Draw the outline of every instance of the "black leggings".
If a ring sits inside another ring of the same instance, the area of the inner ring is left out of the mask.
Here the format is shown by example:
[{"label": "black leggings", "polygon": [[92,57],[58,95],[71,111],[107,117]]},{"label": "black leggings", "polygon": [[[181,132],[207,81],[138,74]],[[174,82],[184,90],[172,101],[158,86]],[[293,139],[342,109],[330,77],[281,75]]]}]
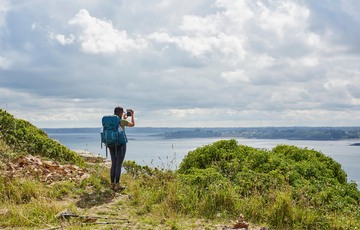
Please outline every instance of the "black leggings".
[{"label": "black leggings", "polygon": [[113,146],[109,146],[110,153],[111,157],[111,164],[110,175],[111,183],[119,183],[121,175],[121,170],[123,162],[125,157],[126,151],[126,144],[121,144],[123,145]]}]

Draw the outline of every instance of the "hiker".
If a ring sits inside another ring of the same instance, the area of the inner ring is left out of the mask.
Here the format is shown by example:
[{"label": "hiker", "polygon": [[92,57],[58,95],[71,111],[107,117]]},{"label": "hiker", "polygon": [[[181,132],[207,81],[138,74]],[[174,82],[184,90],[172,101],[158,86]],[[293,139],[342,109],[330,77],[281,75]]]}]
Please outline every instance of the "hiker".
[{"label": "hiker", "polygon": [[[116,146],[114,145],[108,146],[109,150],[110,150],[111,162],[110,176],[111,182],[111,186],[112,190],[116,191],[120,191],[124,189],[125,189],[125,187],[120,185],[121,170],[123,162],[125,157],[126,151],[126,144],[121,144]],[[120,126],[124,131],[125,133],[125,126],[132,127],[136,126],[135,125],[134,111],[132,110],[128,110],[128,112],[124,114],[124,109],[121,107],[116,107],[114,110],[114,115],[117,115],[120,119]],[[126,120],[128,116],[131,116],[131,122],[130,122]]]}]

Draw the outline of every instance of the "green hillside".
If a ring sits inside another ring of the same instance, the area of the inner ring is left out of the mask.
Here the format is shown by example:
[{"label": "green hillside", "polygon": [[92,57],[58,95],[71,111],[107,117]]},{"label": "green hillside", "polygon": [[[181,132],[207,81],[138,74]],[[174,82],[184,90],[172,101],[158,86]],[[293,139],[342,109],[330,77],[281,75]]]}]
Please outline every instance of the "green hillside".
[{"label": "green hillside", "polygon": [[58,142],[49,138],[47,134],[43,131],[34,126],[27,121],[21,119],[17,119],[12,115],[8,113],[4,110],[0,109],[0,141],[3,142],[1,146],[4,148],[4,145],[8,146],[14,153],[21,154],[25,154],[38,155],[43,157],[47,157],[61,162],[68,162],[74,164],[80,165],[85,162],[74,152],[70,150]]}]

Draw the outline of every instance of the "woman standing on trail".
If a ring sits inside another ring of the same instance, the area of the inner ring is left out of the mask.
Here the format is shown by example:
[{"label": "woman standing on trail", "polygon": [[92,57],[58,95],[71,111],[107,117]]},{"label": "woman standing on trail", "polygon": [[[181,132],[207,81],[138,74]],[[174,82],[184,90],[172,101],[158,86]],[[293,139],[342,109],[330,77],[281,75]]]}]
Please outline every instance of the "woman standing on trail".
[{"label": "woman standing on trail", "polygon": [[[125,157],[126,151],[126,144],[120,144],[115,147],[114,145],[109,147],[111,158],[110,178],[111,180],[111,189],[115,191],[120,191],[125,189],[125,187],[120,185],[121,170],[123,162]],[[124,131],[125,133],[125,128],[126,126],[130,127],[134,127],[135,125],[134,111],[133,110],[129,110],[128,112],[124,114],[124,109],[121,107],[116,107],[114,110],[114,115],[115,115],[119,116],[120,120],[120,124],[119,125]],[[128,116],[131,116],[131,122],[130,122],[126,120]]]}]

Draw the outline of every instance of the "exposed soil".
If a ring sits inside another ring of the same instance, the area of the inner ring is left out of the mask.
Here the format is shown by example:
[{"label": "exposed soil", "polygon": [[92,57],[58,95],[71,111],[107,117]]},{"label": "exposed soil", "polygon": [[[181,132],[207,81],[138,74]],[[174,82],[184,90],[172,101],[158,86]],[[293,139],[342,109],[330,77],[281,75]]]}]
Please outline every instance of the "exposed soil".
[{"label": "exposed soil", "polygon": [[21,156],[11,161],[6,164],[6,169],[5,174],[9,177],[31,177],[38,178],[42,182],[46,183],[51,184],[55,182],[68,180],[73,181],[80,181],[88,177],[89,175],[86,171],[82,169],[77,166],[68,164],[62,165],[55,161],[47,161],[35,156],[29,155]]}]

